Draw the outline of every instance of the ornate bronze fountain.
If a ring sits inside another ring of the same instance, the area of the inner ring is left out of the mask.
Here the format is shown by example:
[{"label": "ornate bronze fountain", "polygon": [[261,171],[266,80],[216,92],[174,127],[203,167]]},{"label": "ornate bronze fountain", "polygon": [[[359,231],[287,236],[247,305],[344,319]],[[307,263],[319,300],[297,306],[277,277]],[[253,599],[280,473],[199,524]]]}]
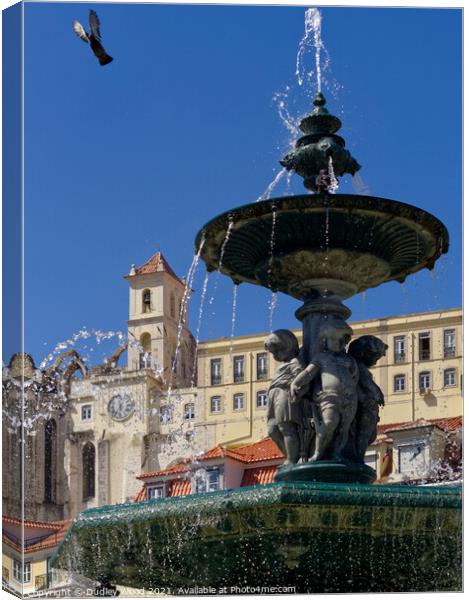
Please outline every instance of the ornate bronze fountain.
[{"label": "ornate bronze fountain", "polygon": [[[277,198],[249,204],[226,212],[205,225],[196,238],[197,249],[204,239],[201,256],[210,272],[218,269],[238,284],[246,282],[282,292],[304,302],[295,313],[303,326],[303,346],[296,359],[292,354],[288,361],[296,360],[305,369],[301,388],[280,400],[279,389],[288,387],[295,379],[284,376],[269,391],[269,433],[287,456],[288,469],[278,472],[277,480],[372,482],[375,477],[375,471],[363,464],[364,449],[357,450],[357,439],[364,436],[372,443],[378,415],[377,406],[383,400],[379,388],[365,381],[369,376],[367,369],[384,355],[385,347],[377,351],[378,340],[362,340],[362,346],[373,345],[372,349],[360,350],[360,358],[344,351],[352,333],[344,321],[352,314],[341,300],[389,281],[404,282],[407,276],[424,268],[433,269],[436,260],[448,250],[448,233],[444,225],[428,212],[410,205],[377,197],[329,193],[332,178],[354,173],[361,167],[345,147],[345,140],[336,134],[342,122],[326,110],[324,96],[320,93],[314,98],[314,111],[300,121],[299,128],[305,134],[279,163],[303,177],[305,187],[315,194]],[[288,404],[296,414],[289,422],[284,415]],[[289,456],[287,445],[296,435],[299,439]],[[335,330],[338,338],[338,349],[329,348]],[[297,428],[284,434],[280,429]]]},{"label": "ornate bronze fountain", "polygon": [[[195,594],[367,592],[456,591],[461,590],[461,489],[456,487],[437,488],[369,485],[376,473],[363,463],[364,452],[373,434],[382,393],[370,377],[369,368],[385,353],[385,344],[372,336],[361,336],[345,349],[352,332],[346,321],[351,311],[341,302],[354,294],[393,280],[401,282],[410,274],[432,266],[448,248],[448,233],[443,224],[429,213],[407,204],[375,197],[329,193],[332,177],[355,173],[359,166],[337,133],[342,123],[326,111],[324,97],[317,95],[313,112],[300,122],[304,135],[281,163],[301,175],[312,194],[279,198],[250,204],[228,211],[204,225],[195,241],[209,272],[219,269],[237,284],[247,282],[285,293],[303,302],[295,313],[303,326],[303,349],[289,330],[278,330],[266,339],[266,347],[281,364],[269,389],[269,432],[288,458],[273,484],[93,509],[80,514],[52,559],[55,567],[102,582],[163,591],[170,594]],[[275,246],[271,243],[274,222]]]}]

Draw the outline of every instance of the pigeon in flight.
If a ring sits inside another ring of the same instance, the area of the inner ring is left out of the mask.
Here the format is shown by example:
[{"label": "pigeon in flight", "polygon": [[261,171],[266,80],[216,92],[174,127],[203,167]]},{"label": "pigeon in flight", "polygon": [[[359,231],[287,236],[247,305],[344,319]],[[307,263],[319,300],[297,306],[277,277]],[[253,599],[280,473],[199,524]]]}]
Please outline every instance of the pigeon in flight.
[{"label": "pigeon in flight", "polygon": [[100,24],[97,14],[94,10],[90,10],[89,15],[90,33],[87,33],[81,24],[75,20],[73,24],[73,28],[78,37],[87,43],[89,43],[93,52],[98,59],[101,66],[108,64],[113,61],[113,58],[107,54],[101,43]]}]

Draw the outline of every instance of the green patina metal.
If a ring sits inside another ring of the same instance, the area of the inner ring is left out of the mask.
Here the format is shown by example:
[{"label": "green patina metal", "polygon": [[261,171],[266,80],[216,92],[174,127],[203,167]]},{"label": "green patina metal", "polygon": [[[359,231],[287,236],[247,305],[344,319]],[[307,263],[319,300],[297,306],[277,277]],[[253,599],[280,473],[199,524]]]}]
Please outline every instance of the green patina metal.
[{"label": "green patina metal", "polygon": [[166,587],[177,593],[181,586],[255,586],[296,585],[296,592],[402,591],[461,590],[461,489],[457,487],[433,488],[286,482],[282,483],[161,500],[91,509],[79,515],[53,557],[53,566],[73,571],[97,581],[111,581],[116,584],[150,588]]},{"label": "green patina metal", "polygon": [[[424,268],[432,269],[436,260],[448,250],[448,233],[444,225],[430,213],[407,204],[382,198],[356,195],[322,193],[314,195],[292,196],[248,204],[222,214],[208,222],[197,235],[195,243],[197,249],[205,238],[201,255],[209,270],[219,269],[236,283],[247,282],[263,286],[305,300],[322,281],[335,281],[331,288],[344,298],[391,280],[404,281],[407,276]],[[275,213],[275,248],[272,256],[272,241],[273,213]],[[225,236],[231,221],[232,225],[228,240]],[[220,266],[220,256],[223,245],[223,261]]]},{"label": "green patina metal", "polygon": [[304,186],[314,192],[328,189],[331,183],[331,167],[335,178],[347,174],[354,175],[361,167],[345,147],[345,139],[335,134],[341,127],[341,121],[335,116],[331,115],[325,107],[326,101],[322,93],[318,92],[313,101],[314,108],[311,114],[303,118],[299,124],[300,130],[305,134],[297,140],[294,150],[288,153],[279,163],[289,170],[293,170],[304,179]]}]

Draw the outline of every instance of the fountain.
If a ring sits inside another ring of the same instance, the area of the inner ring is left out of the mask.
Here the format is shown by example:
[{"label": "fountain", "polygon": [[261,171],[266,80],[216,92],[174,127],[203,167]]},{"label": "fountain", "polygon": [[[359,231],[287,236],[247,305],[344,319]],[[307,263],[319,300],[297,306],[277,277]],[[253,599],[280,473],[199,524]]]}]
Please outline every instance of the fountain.
[{"label": "fountain", "polygon": [[311,193],[257,201],[226,212],[207,223],[195,238],[196,255],[204,261],[208,271],[217,271],[231,278],[235,285],[250,283],[290,295],[303,303],[295,312],[303,327],[303,348],[289,330],[274,331],[266,340],[266,347],[281,364],[269,388],[269,433],[287,457],[273,484],[87,510],[78,516],[53,558],[53,566],[88,577],[103,585],[118,584],[176,594],[302,592],[373,592],[452,591],[461,590],[461,489],[456,487],[374,486],[375,472],[362,461],[367,446],[374,439],[381,392],[367,370],[387,351],[384,343],[370,335],[356,339],[345,350],[353,332],[345,320],[352,314],[343,302],[351,296],[390,281],[404,282],[406,277],[424,268],[432,269],[436,260],[449,249],[446,226],[428,212],[404,203],[376,197],[335,193],[339,177],[361,169],[338,134],[342,122],[327,111],[324,94],[317,92],[312,113],[301,120],[299,127],[304,135],[281,161],[282,168],[300,174]]}]

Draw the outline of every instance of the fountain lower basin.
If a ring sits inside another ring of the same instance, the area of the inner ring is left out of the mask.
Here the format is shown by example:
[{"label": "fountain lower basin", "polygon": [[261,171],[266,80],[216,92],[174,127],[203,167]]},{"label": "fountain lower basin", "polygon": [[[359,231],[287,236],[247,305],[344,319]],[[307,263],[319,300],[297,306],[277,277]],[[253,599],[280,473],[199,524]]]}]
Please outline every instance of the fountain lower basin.
[{"label": "fountain lower basin", "polygon": [[[197,235],[196,248],[205,239],[201,253],[208,270],[219,269],[236,283],[247,282],[267,287],[275,291],[281,291],[303,301],[313,294],[334,294],[343,299],[391,280],[403,282],[407,276],[424,268],[432,269],[439,256],[448,251],[448,232],[440,221],[424,210],[396,201],[367,196],[323,193],[286,197],[248,204],[224,213],[207,223]],[[223,261],[219,263],[223,245]],[[227,229],[232,222],[228,239]]]},{"label": "fountain lower basin", "polygon": [[344,484],[280,482],[268,485],[175,498],[91,509],[79,515],[53,557],[51,566],[74,572],[96,581],[141,588],[168,588],[173,595],[187,593],[187,587],[227,588],[227,593],[241,593],[230,588],[248,587],[250,593],[261,593],[261,588],[294,586],[296,593],[344,592],[461,591],[461,487],[376,486]]}]

